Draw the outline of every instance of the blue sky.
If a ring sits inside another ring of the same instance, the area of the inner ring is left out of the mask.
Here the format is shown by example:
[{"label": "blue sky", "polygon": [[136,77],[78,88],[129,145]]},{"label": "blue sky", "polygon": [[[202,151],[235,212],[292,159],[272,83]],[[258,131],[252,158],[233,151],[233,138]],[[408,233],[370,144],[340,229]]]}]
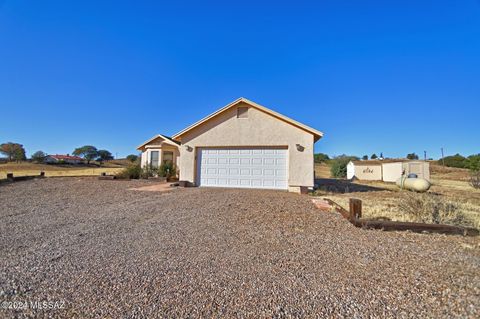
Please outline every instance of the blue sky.
[{"label": "blue sky", "polygon": [[381,153],[388,157],[404,156],[411,151],[437,158],[443,146],[447,153],[480,153],[480,2],[476,0],[428,1],[235,1],[197,1],[176,3],[171,1],[45,1],[0,0],[0,142],[12,141],[24,144],[29,155],[38,149],[50,153],[71,153],[75,147],[88,144],[107,149],[121,157],[134,152],[137,145],[157,133],[171,135],[235,99],[243,96],[324,132],[326,136],[316,144],[316,151],[332,155],[345,153],[359,155]]}]

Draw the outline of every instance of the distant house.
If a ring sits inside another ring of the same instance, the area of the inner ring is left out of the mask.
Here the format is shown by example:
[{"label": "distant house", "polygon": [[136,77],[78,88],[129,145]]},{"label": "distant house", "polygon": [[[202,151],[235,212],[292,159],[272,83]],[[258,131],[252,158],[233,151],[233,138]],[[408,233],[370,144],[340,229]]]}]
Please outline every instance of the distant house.
[{"label": "distant house", "polygon": [[350,161],[347,167],[347,178],[349,179],[356,178],[360,180],[366,180],[390,182],[394,182],[404,174],[407,176],[410,174],[415,174],[420,178],[430,180],[430,172],[429,163],[424,161],[415,161],[400,159],[389,159],[387,160],[374,160],[354,161]]},{"label": "distant house", "polygon": [[68,154],[66,155],[61,155],[55,154],[57,155],[47,155],[44,160],[45,163],[56,164],[60,164],[64,163],[69,164],[79,164],[83,163],[83,159],[80,157],[76,156],[72,156]]}]

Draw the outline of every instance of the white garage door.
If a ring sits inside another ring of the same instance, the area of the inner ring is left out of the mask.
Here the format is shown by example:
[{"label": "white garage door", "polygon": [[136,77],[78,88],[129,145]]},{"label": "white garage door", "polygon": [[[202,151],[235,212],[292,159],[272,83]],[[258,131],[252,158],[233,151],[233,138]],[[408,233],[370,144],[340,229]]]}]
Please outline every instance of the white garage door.
[{"label": "white garage door", "polygon": [[287,149],[255,148],[250,149],[240,148],[206,148],[198,150],[197,159],[197,181],[199,181],[199,186],[220,187],[256,188],[275,189],[287,189]]}]

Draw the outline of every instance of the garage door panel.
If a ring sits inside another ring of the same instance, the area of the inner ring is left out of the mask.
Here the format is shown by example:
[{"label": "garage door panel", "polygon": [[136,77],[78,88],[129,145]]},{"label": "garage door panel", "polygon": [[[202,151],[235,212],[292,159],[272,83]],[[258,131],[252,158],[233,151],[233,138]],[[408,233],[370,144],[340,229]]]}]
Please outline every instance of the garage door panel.
[{"label": "garage door panel", "polygon": [[273,149],[269,148],[265,149],[258,148],[248,149],[241,148],[237,149],[224,148],[218,149],[203,149],[199,148],[197,162],[199,166],[197,169],[198,174],[197,179],[199,186],[232,187],[287,189],[287,178],[288,172],[287,167],[287,149]]},{"label": "garage door panel", "polygon": [[262,165],[262,158],[252,158],[252,165]]}]

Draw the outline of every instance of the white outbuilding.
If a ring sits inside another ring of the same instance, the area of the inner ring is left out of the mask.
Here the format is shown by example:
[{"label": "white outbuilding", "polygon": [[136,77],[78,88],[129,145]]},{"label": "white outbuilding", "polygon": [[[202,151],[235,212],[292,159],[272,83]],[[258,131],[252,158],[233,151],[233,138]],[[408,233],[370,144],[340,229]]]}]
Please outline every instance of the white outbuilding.
[{"label": "white outbuilding", "polygon": [[394,182],[404,174],[405,175],[415,174],[419,178],[423,178],[430,181],[430,170],[429,163],[425,161],[415,161],[399,159],[396,160],[392,159],[386,160],[377,160],[355,161],[350,161],[347,167],[347,178],[349,179],[356,178],[360,180],[380,181],[389,182]]}]

